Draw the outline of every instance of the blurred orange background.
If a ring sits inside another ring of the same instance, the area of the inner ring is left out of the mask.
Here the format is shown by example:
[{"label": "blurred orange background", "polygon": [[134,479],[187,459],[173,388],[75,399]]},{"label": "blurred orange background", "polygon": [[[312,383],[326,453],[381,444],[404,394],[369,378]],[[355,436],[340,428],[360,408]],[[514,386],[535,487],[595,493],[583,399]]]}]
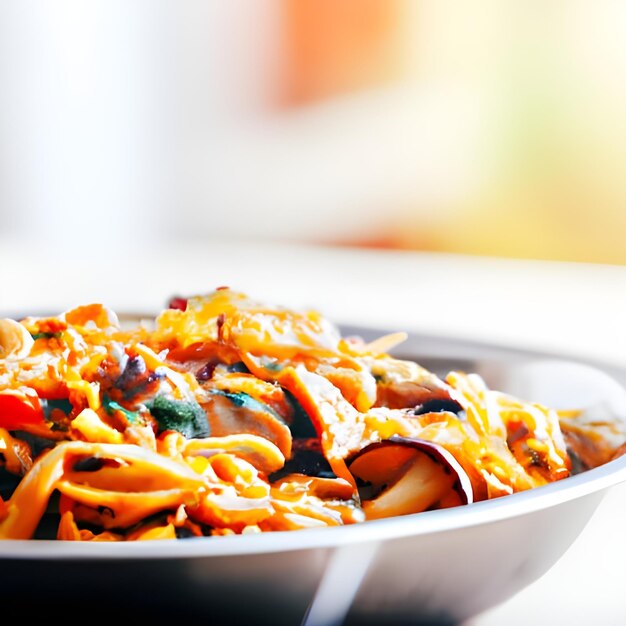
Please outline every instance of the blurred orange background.
[{"label": "blurred orange background", "polygon": [[460,3],[447,0],[310,0],[141,2],[60,0],[54,6],[35,0],[0,5],[0,137],[0,239],[22,237],[33,243],[50,239],[52,233],[73,237],[78,246],[97,217],[100,226],[86,245],[115,236],[121,242],[191,240],[231,237],[509,257],[626,264],[626,3],[609,0],[566,0]]},{"label": "blurred orange background", "polygon": [[396,83],[413,83],[427,91],[450,88],[450,97],[475,98],[481,108],[480,135],[470,156],[473,181],[449,197],[431,202],[412,202],[391,208],[387,223],[355,238],[339,238],[340,243],[489,255],[614,263],[626,263],[626,76],[626,4],[615,2],[484,3],[467,5],[450,2],[404,2],[400,0],[343,1],[285,0],[288,102],[308,103]]}]

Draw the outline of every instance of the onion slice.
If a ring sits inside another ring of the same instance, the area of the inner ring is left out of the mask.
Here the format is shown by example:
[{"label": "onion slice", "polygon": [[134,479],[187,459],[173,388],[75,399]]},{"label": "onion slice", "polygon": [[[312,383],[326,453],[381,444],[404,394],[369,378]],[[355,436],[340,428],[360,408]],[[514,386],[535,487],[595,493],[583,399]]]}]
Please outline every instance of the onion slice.
[{"label": "onion slice", "polygon": [[357,481],[364,511],[367,519],[376,519],[417,513],[433,508],[441,508],[473,503],[473,491],[469,477],[454,456],[445,448],[435,443],[419,439],[393,436],[388,439],[368,445],[357,453],[348,463],[348,469]]}]

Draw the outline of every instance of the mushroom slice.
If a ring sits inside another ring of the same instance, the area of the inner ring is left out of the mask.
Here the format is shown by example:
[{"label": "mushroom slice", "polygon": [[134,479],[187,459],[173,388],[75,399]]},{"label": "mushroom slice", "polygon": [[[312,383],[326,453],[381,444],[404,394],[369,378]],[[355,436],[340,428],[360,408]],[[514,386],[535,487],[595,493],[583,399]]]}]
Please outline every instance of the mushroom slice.
[{"label": "mushroom slice", "polygon": [[230,392],[219,389],[210,389],[206,401],[201,404],[206,413],[212,436],[219,437],[237,434],[251,434],[266,438],[272,443],[277,446],[285,458],[289,458],[291,454],[292,437],[289,427],[278,413],[266,404],[257,400],[245,392]]},{"label": "mushroom slice", "polygon": [[393,436],[388,439],[367,446],[356,454],[348,464],[348,468],[357,481],[363,509],[367,519],[378,519],[421,512],[428,509],[441,508],[471,503],[473,499],[473,491],[469,477],[452,454],[440,445],[424,440]]},{"label": "mushroom slice", "polygon": [[626,446],[626,424],[617,419],[612,420],[603,416],[598,419],[593,414],[588,415],[583,411],[562,411],[559,415],[560,428],[563,434],[569,456],[572,461],[572,473],[576,474],[602,465],[622,454]]},{"label": "mushroom slice", "polygon": [[287,398],[283,389],[277,384],[263,380],[251,374],[243,372],[223,372],[221,368],[215,372],[205,389],[216,389],[233,394],[246,394],[274,411],[286,423],[290,424],[293,416],[293,408]]},{"label": "mushroom slice", "polygon": [[7,318],[5,319],[0,319],[0,358],[15,361],[23,359],[29,355],[34,342],[32,336],[22,324],[15,320]]},{"label": "mushroom slice", "polygon": [[[444,405],[450,405],[445,410],[457,404],[451,396],[451,388],[435,374],[429,371],[415,362],[395,358],[385,355],[376,358],[366,357],[362,358],[376,380],[376,407],[385,407],[394,409],[415,408],[419,410],[422,405],[435,402]],[[452,412],[456,412],[462,407],[458,406]]]}]

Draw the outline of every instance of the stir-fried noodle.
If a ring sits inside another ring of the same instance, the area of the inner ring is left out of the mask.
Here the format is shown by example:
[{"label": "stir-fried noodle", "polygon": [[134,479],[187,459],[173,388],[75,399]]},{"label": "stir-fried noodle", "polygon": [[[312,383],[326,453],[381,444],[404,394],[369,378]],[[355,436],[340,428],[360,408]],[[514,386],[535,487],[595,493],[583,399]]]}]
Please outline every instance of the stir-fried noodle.
[{"label": "stir-fried noodle", "polygon": [[300,312],[258,303],[227,288],[175,302],[155,317],[127,328],[110,309],[98,304],[84,305],[56,316],[0,320],[0,539],[49,538],[84,541],[125,541],[223,535],[333,526],[462,505],[537,487],[611,460],[623,439],[596,432],[573,412],[567,414],[493,390],[476,373],[452,371],[442,378],[414,362],[389,355],[405,335],[396,332],[369,343],[358,337],[342,337],[337,327],[315,311]]}]

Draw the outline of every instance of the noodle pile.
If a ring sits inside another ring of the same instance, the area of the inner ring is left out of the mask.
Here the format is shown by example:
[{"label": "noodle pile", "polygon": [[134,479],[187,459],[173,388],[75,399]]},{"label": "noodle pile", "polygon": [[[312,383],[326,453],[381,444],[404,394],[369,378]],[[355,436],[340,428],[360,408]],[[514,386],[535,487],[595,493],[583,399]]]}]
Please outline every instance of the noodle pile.
[{"label": "noodle pile", "polygon": [[121,325],[113,312],[99,304],[81,306],[56,316],[0,320],[0,539],[53,539],[83,541],[126,541],[226,535],[334,526],[467,504],[541,486],[610,460],[618,447],[577,424],[575,414],[561,415],[554,410],[489,389],[478,375],[453,370],[443,379],[416,363],[392,357],[389,353],[404,337],[400,332],[366,344],[360,337],[342,337],[338,329],[316,311],[298,312],[253,301],[244,294],[223,287],[211,293],[174,302],[154,318],[129,328]]}]

